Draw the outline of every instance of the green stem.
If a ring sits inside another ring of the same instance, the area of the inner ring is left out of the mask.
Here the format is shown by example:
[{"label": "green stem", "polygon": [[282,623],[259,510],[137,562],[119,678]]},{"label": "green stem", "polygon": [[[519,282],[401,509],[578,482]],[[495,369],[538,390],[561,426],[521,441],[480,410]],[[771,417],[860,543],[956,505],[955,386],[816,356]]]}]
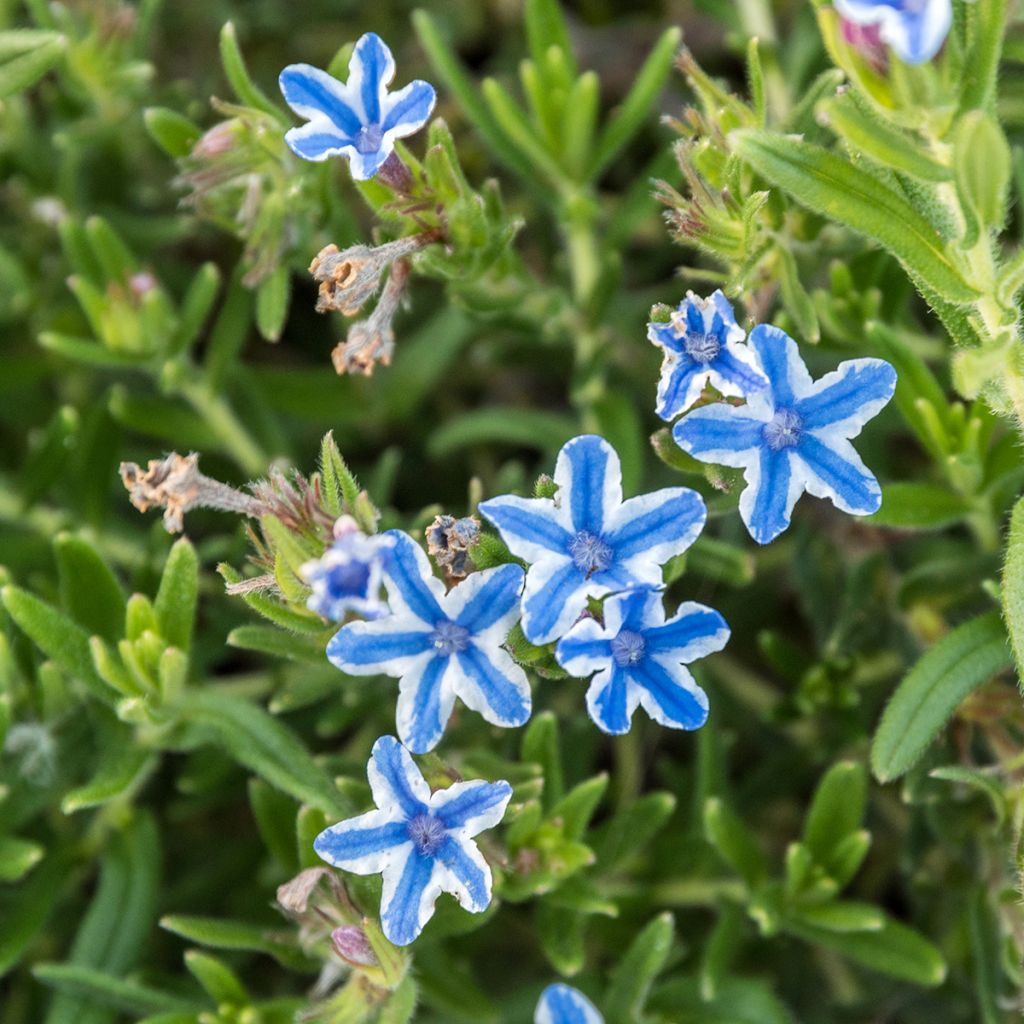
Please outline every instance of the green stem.
[{"label": "green stem", "polygon": [[265,470],[269,459],[237,417],[222,395],[215,392],[201,379],[184,379],[176,384],[176,389],[192,406],[210,429],[214,431],[226,449],[245,472],[256,477]]}]

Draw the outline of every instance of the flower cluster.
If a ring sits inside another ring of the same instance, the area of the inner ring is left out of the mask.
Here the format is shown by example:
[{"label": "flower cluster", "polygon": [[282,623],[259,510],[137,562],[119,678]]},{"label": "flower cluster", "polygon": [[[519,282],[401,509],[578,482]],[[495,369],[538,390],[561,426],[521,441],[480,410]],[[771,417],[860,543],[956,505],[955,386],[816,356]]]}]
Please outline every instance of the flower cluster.
[{"label": "flower cluster", "polygon": [[932,59],[942,47],[952,23],[952,0],[834,0],[834,6],[842,18],[856,26],[876,28],[882,42],[888,44],[900,59],[909,64],[922,64]]},{"label": "flower cluster", "polygon": [[[743,365],[756,367],[758,384],[742,393],[746,404],[711,403],[692,410],[674,425],[673,436],[678,446],[700,461],[743,469],[746,485],[739,502],[740,516],[754,540],[766,545],[789,527],[792,509],[803,492],[831,500],[836,507],[855,516],[875,513],[881,505],[881,488],[849,442],[888,403],[894,392],[897,377],[892,366],[883,360],[869,358],[846,361],[818,381],[813,381],[794,341],[779,328],[762,324],[752,329]],[[683,351],[707,336],[706,319],[693,318],[693,326],[678,324],[674,344]],[[659,413],[666,380],[678,371],[667,359],[659,389]],[[735,322],[730,308],[726,317],[719,308],[713,322]],[[706,303],[726,304],[720,292]],[[692,308],[699,308],[697,299],[688,298]],[[739,342],[731,338],[729,342],[739,349]]]}]

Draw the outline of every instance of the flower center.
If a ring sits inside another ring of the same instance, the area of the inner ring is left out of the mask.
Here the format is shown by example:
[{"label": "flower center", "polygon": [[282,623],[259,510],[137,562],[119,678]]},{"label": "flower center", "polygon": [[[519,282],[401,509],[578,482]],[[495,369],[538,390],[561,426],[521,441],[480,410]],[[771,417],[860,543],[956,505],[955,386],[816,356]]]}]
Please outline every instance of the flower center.
[{"label": "flower center", "polygon": [[380,150],[383,134],[382,127],[376,124],[362,126],[355,139],[355,146],[358,151],[363,154],[374,153]]},{"label": "flower center", "polygon": [[588,577],[594,573],[608,569],[612,562],[614,553],[611,547],[600,537],[586,530],[582,530],[576,534],[569,546],[569,553],[576,567],[585,573]]},{"label": "flower center", "polygon": [[426,856],[432,856],[438,852],[446,836],[446,829],[440,820],[426,813],[421,813],[410,819],[407,825],[407,835],[419,853]]},{"label": "flower center", "polygon": [[368,566],[364,563],[356,561],[350,561],[332,567],[329,572],[327,582],[328,592],[333,596],[337,596],[353,594],[361,595],[365,592],[369,582],[370,571]]},{"label": "flower center", "polygon": [[775,414],[770,422],[766,424],[763,430],[764,441],[770,450],[776,451],[795,446],[799,441],[802,431],[802,419],[793,409],[780,409]]},{"label": "flower center", "polygon": [[611,642],[611,650],[613,659],[618,666],[622,667],[636,665],[644,658],[646,645],[643,635],[637,632],[629,630],[622,630]]},{"label": "flower center", "polygon": [[430,639],[437,656],[449,656],[466,649],[469,643],[469,630],[462,626],[450,621],[443,621],[438,623],[430,635]]},{"label": "flower center", "polygon": [[683,347],[686,354],[694,361],[701,364],[710,364],[718,355],[721,348],[721,342],[716,333],[688,332],[685,338]]}]

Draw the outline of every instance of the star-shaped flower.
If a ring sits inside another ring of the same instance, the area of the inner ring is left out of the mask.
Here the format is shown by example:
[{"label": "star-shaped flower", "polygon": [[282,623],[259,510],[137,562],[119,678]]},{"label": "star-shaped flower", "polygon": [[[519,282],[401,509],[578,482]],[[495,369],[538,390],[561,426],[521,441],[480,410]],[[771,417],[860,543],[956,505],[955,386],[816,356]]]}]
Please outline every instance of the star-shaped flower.
[{"label": "star-shaped flower", "polygon": [[523,630],[530,643],[544,644],[564,635],[585,608],[588,596],[599,597],[636,586],[662,584],[661,565],[690,546],[702,530],[707,513],[700,495],[686,488],[668,488],[622,501],[620,458],[608,442],[596,435],[583,435],[568,442],[560,451],[553,478],[558,487],[556,499],[503,496],[483,502],[478,510],[496,527],[512,553],[530,563],[523,600]]},{"label": "star-shaped flower", "polygon": [[743,408],[720,403],[695,410],[675,425],[672,435],[681,448],[701,461],[744,469],[747,485],[739,501],[740,514],[752,537],[759,543],[768,544],[788,527],[793,506],[804,491],[832,501],[837,508],[855,515],[869,515],[881,506],[881,490],[874,476],[869,472],[849,442],[885,406],[895,392],[896,374],[892,366],[883,360],[867,358],[847,361],[816,382],[812,380],[793,340],[774,326],[760,325],[751,332],[750,341],[769,380],[769,388],[752,396]]},{"label": "star-shaped flower", "polygon": [[350,611],[372,620],[388,613],[388,607],[380,597],[384,561],[392,543],[391,538],[364,535],[351,516],[341,516],[334,525],[335,541],[320,559],[308,562],[301,566],[300,574],[313,591],[306,605],[327,620],[340,622]]},{"label": "star-shaped flower", "polygon": [[900,59],[910,64],[920,64],[931,60],[943,45],[952,23],[952,0],[834,0],[834,6],[842,17],[859,25],[878,25],[882,40],[890,46]]},{"label": "star-shaped flower", "polygon": [[446,594],[443,583],[433,576],[427,555],[409,535],[394,529],[383,535],[394,543],[384,568],[384,580],[392,615],[372,622],[354,622],[343,626],[327,645],[327,656],[340,670],[353,675],[385,674],[400,678],[397,718],[398,735],[413,753],[424,753],[436,747],[451,714],[456,696],[491,723],[503,727],[521,726],[531,717],[531,695],[526,675],[501,646],[518,617],[524,571],[516,564],[475,572]]},{"label": "star-shaped flower", "polygon": [[765,387],[767,382],[757,369],[755,359],[743,342],[746,333],[736,322],[732,307],[719,289],[705,300],[689,291],[667,323],[648,323],[648,339],[663,349],[664,355],[657,395],[656,413],[664,420],[670,421],[682,413],[698,399],[708,380],[723,395],[745,397]]},{"label": "star-shaped flower", "polygon": [[394,738],[386,735],[375,742],[368,765],[368,779],[377,809],[334,825],[318,835],[313,848],[322,859],[335,866],[360,875],[383,874],[381,922],[384,935],[395,945],[404,946],[414,941],[432,915],[436,900],[442,891],[453,894],[465,910],[479,914],[488,907],[491,897],[491,870],[471,837],[500,823],[513,791],[507,782],[464,781],[433,794],[405,748]]},{"label": "star-shaped flower", "polygon": [[563,984],[552,984],[544,990],[535,1012],[534,1024],[604,1024],[604,1019],[590,1000],[578,990]]},{"label": "star-shaped flower", "polygon": [[285,100],[296,113],[308,120],[307,124],[287,131],[286,142],[297,155],[307,160],[321,161],[335,154],[348,157],[353,178],[360,181],[372,178],[392,153],[397,139],[413,134],[426,123],[434,107],[436,96],[433,86],[417,79],[392,95],[386,88],[396,73],[391,51],[375,33],[366,33],[356,43],[349,65],[348,81],[343,83],[321,70],[306,64],[291,64],[280,73],[279,84]]},{"label": "star-shaped flower", "polygon": [[660,592],[645,587],[610,597],[603,605],[604,625],[593,618],[583,618],[557,643],[556,659],[568,673],[581,679],[594,674],[586,697],[589,714],[601,730],[614,736],[628,732],[635,709],[640,705],[653,720],[667,727],[691,730],[701,727],[708,717],[708,700],[684,665],[724,648],[731,632],[719,613],[693,601],[680,605],[674,617],[666,621]]}]

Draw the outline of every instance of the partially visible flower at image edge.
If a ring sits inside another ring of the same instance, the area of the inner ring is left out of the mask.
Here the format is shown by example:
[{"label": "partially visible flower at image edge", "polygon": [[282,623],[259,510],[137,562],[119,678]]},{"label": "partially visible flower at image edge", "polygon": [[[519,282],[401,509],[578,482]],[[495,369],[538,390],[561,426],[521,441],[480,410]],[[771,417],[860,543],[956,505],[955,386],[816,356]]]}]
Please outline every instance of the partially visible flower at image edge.
[{"label": "partially visible flower at image edge", "polygon": [[381,598],[384,563],[394,540],[385,536],[368,536],[361,531],[353,517],[345,515],[338,519],[333,530],[335,540],[319,559],[307,562],[300,567],[300,575],[312,590],[306,606],[329,621],[341,622],[350,611],[367,619],[379,618],[389,613],[388,605]]},{"label": "partially visible flower at image edge", "polygon": [[549,986],[545,989],[537,1006],[533,1024],[604,1024],[604,1018],[589,999],[578,990],[568,985],[557,983]]},{"label": "partially visible flower at image edge", "polygon": [[706,508],[699,494],[687,488],[667,488],[623,501],[620,458],[609,443],[597,435],[582,435],[566,443],[557,457],[554,479],[558,489],[556,498],[525,498],[506,494],[481,503],[478,511],[494,525],[513,554],[530,563],[523,599],[523,631],[530,643],[545,644],[565,634],[586,607],[587,599],[638,586],[660,586],[663,563],[686,550],[700,534],[706,520]]},{"label": "partially visible flower at image edge", "polygon": [[890,46],[899,58],[909,64],[920,64],[931,60],[941,48],[949,32],[952,22],[952,0],[834,0],[835,8],[842,18],[861,26],[877,26],[882,41]]},{"label": "partially visible flower at image edge", "polygon": [[739,512],[753,539],[762,545],[771,542],[789,526],[793,506],[803,492],[831,500],[838,509],[854,515],[869,515],[880,509],[882,491],[874,475],[865,467],[849,440],[892,399],[896,383],[896,371],[884,360],[868,358],[846,361],[817,381],[813,381],[794,341],[779,328],[760,324],[751,332],[750,341],[769,380],[769,388],[752,396],[742,408],[722,403],[696,408],[673,427],[675,443],[695,458],[706,463],[742,468],[747,485],[740,497]]},{"label": "partially visible flower at image edge", "polygon": [[371,179],[393,153],[395,141],[418,131],[428,121],[436,100],[434,87],[418,79],[392,94],[386,88],[395,75],[395,64],[390,50],[375,33],[366,33],[357,41],[349,65],[348,81],[343,84],[326,72],[306,64],[289,65],[281,73],[279,81],[281,91],[288,105],[309,123],[288,131],[285,139],[291,149],[304,160],[319,161],[338,154],[349,159],[352,176],[357,180]]},{"label": "partially visible flower at image edge", "polygon": [[604,626],[593,618],[581,618],[557,644],[556,659],[567,672],[578,678],[593,676],[586,698],[589,715],[603,732],[618,736],[629,731],[633,714],[639,705],[659,724],[672,728],[691,730],[702,727],[708,718],[708,699],[684,665],[722,649],[731,635],[720,613],[693,601],[682,604],[667,622],[660,592],[647,588],[608,597],[603,606]]},{"label": "partially visible flower at image edge", "polygon": [[491,904],[492,871],[471,838],[501,822],[512,794],[512,788],[505,780],[492,783],[481,781],[458,782],[433,794],[407,750],[394,738],[386,735],[375,742],[366,772],[377,809],[338,823],[323,831],[314,842],[315,852],[327,863],[359,875],[382,874],[381,926],[386,938],[397,946],[406,946],[416,939],[432,915],[437,897],[444,891],[453,894],[464,909],[478,914]]},{"label": "partially visible flower at image edge", "polygon": [[351,675],[388,675],[400,677],[396,719],[400,739],[414,753],[426,753],[439,743],[457,698],[492,724],[507,728],[523,725],[530,717],[532,706],[528,677],[502,646],[519,615],[519,604],[523,581],[523,568],[510,564],[474,573],[446,594],[444,585],[433,574],[425,551],[407,534],[394,530],[383,535],[394,543],[384,568],[384,580],[392,615],[373,622],[353,622],[343,627],[327,645],[327,656],[334,666]]},{"label": "partially visible flower at image edge", "polygon": [[671,421],[696,402],[708,381],[724,396],[744,397],[766,386],[765,378],[758,372],[753,355],[742,342],[746,335],[735,319],[734,311],[723,293],[719,289],[705,300],[689,291],[668,322],[652,322],[648,324],[648,339],[663,350],[664,354],[657,394],[656,412],[664,420]]}]

